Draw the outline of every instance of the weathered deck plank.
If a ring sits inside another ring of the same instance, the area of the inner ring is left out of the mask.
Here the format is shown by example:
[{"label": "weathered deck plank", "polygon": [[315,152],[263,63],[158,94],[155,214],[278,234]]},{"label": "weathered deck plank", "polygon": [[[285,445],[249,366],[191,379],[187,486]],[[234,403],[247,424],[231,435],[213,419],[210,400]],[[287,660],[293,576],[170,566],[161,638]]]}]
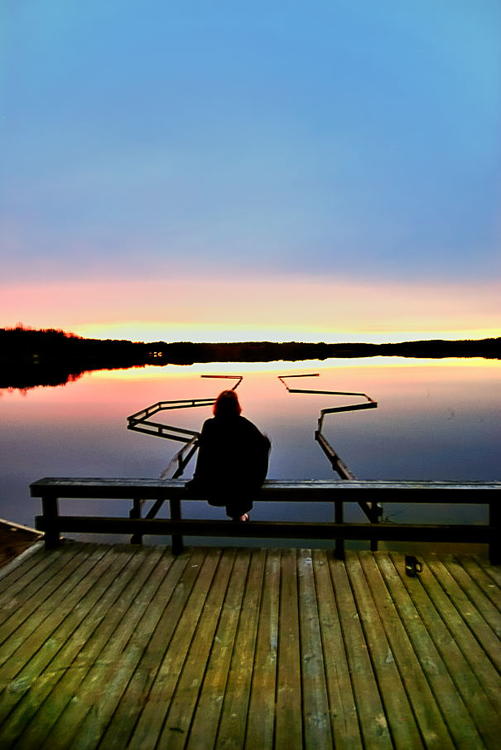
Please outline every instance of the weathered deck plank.
[{"label": "weathered deck plank", "polygon": [[[138,571],[141,560],[133,555],[133,551],[129,548],[121,550],[115,549],[106,574],[100,576],[99,580],[71,613],[77,624],[74,630],[62,624],[60,633],[56,632],[18,674],[15,683],[17,690],[3,692],[0,700],[2,719],[11,712],[8,718],[3,724],[3,737],[13,743],[24,731],[29,736],[30,722],[62,678],[63,684],[50,696],[51,714],[57,720],[58,694],[62,699],[64,707],[69,695],[76,693],[86,674],[85,663],[78,663],[78,656],[84,644],[89,670],[99,641],[93,636],[106,615],[108,624],[114,619],[109,615],[110,608],[114,608],[127,586],[133,592],[131,579]],[[40,742],[43,738],[41,722],[35,721],[36,740]],[[48,716],[44,716],[43,723],[48,734],[51,726]],[[101,627],[99,633],[107,630]],[[54,648],[54,643],[58,645],[58,649]]]},{"label": "weathered deck plank", "polygon": [[125,747],[141,714],[144,704],[147,700],[181,615],[198,574],[203,561],[203,553],[197,549],[190,553],[177,558],[168,572],[169,586],[173,587],[169,599],[164,602],[166,608],[157,623],[151,638],[146,644],[140,660],[115,711],[101,742],[108,748],[121,748]]},{"label": "weathered deck plank", "polygon": [[329,562],[333,584],[336,594],[336,598],[351,677],[364,746],[368,748],[389,748],[393,747],[388,726],[388,722],[383,706],[377,680],[373,670],[369,651],[365,639],[356,600],[352,592],[345,565],[340,561],[331,559]]},{"label": "weathered deck plank", "polygon": [[[426,576],[423,580],[426,586],[426,593],[446,624],[450,634],[458,646],[482,685],[490,700],[497,707],[498,715],[501,710],[501,692],[499,684],[499,673],[494,666],[475,636],[465,622],[453,599],[449,598],[434,577]],[[409,585],[406,579],[404,584]]]},{"label": "weathered deck plank", "polygon": [[447,568],[450,574],[457,584],[462,590],[467,598],[492,630],[498,640],[501,635],[501,622],[499,616],[499,608],[494,603],[490,601],[489,596],[483,592],[481,587],[462,565],[458,563],[455,559],[448,559],[446,563]]},{"label": "weathered deck plank", "polygon": [[487,597],[491,600],[495,607],[498,613],[501,609],[501,589],[495,584],[493,580],[475,558],[466,555],[461,557],[461,564],[475,582]]},{"label": "weathered deck plank", "polygon": [[[397,612],[386,613],[385,620],[389,632],[399,631],[397,636],[393,640],[395,653],[401,672],[405,676],[406,688],[420,726],[424,742],[426,747],[444,748],[456,746],[454,740],[455,726],[451,730],[450,719],[458,712],[456,718],[464,713],[464,706],[460,703],[454,686],[447,671],[444,666],[426,627],[417,614],[411,599],[400,586],[391,585],[392,581],[387,579],[392,600]],[[459,734],[460,738],[464,735],[468,742],[479,739],[468,716]],[[416,586],[421,586],[420,579],[411,579]],[[371,567],[371,560],[365,560],[365,568]],[[383,605],[380,610],[384,613],[387,608]],[[406,627],[400,627],[400,621],[404,622]],[[379,570],[374,575],[379,576]]]},{"label": "weathered deck plank", "polygon": [[[387,716],[393,741],[398,746],[411,749],[424,747],[405,687],[412,680],[418,683],[419,674],[417,660],[405,637],[405,632],[398,628],[398,619],[391,599],[377,578],[377,572],[364,560],[364,568],[355,556],[347,567],[351,585],[356,600],[366,640]],[[439,714],[431,717],[434,726],[440,719]],[[449,747],[447,735],[440,748]],[[396,661],[397,657],[402,665],[399,672]],[[426,722],[422,732],[426,737]],[[418,707],[418,721],[421,719]]]},{"label": "weathered deck plank", "polygon": [[248,555],[240,550],[237,553],[228,587],[207,665],[198,699],[197,710],[190,731],[188,742],[190,750],[203,750],[214,745],[217,734],[236,636],[250,560]]},{"label": "weathered deck plank", "polygon": [[[184,747],[194,713],[197,705],[200,688],[205,673],[204,666],[209,660],[212,644],[216,647],[215,638],[217,627],[229,584],[234,563],[235,551],[227,548],[221,556],[215,577],[211,586],[188,650],[186,658],[170,703],[165,713],[165,719],[158,740],[159,745],[173,750]],[[143,741],[143,748],[155,747],[155,743],[150,744]]]},{"label": "weathered deck plank", "polygon": [[[110,645],[114,658],[96,667],[88,680],[88,695],[86,692],[86,715],[70,745],[73,749],[95,747],[106,730],[123,698],[131,678],[137,669],[144,651],[165,611],[166,606],[178,581],[178,570],[172,575],[172,560],[162,556],[157,567],[152,572],[127,611],[113,635],[113,641]],[[100,690],[98,706],[92,697]],[[67,723],[74,722],[71,713],[65,717]],[[48,738],[47,747],[53,746]]]},{"label": "weathered deck plank", "polygon": [[[406,577],[399,563],[399,559],[395,557],[395,566],[388,558],[382,557],[377,560],[387,586],[395,592],[401,591],[402,583],[405,587],[410,601],[407,617],[412,614],[412,607],[417,608],[414,617],[419,618],[429,634],[450,674],[456,689],[468,708],[477,728],[482,735],[487,747],[497,747],[496,724],[499,731],[499,720],[496,716],[487,694],[478,678],[449,629],[447,619],[442,617],[440,611],[435,608],[433,601],[424,585],[417,585],[414,579]],[[405,602],[406,595],[395,593],[399,600]],[[405,622],[405,612],[402,620]]]},{"label": "weathered deck plank", "polygon": [[[178,621],[168,649],[164,654],[150,691],[143,705],[139,718],[129,742],[134,747],[141,748],[154,747],[162,730],[166,714],[184,665],[188,651],[201,615],[220,560],[221,554],[220,550],[210,549],[202,562],[192,589],[188,593],[187,599]],[[205,663],[200,667],[205,671]]]},{"label": "weathered deck plank", "polygon": [[293,746],[300,746],[302,741],[301,678],[299,621],[296,554],[296,549],[282,550],[281,557],[281,577],[278,646],[278,662],[276,700],[275,733],[275,746],[279,750]]},{"label": "weathered deck plank", "polygon": [[325,668],[316,590],[311,550],[299,550],[298,555],[299,613],[301,656],[301,667],[303,702],[304,743],[306,748],[314,748],[333,745],[329,706],[325,675]]},{"label": "weathered deck plank", "polygon": [[[71,593],[73,588],[79,584],[92,569],[97,559],[104,554],[102,550],[97,551],[84,549],[72,557],[68,555],[61,557],[62,567],[54,572],[40,589],[37,588],[37,596],[31,596],[31,587],[25,592],[22,600],[0,627],[0,643],[5,643],[0,659],[0,666],[4,666],[6,660],[21,647],[33,634],[37,635],[41,623],[54,612],[64,611],[68,597]],[[42,585],[38,581],[37,586]]]},{"label": "weathered deck plank", "polygon": [[428,565],[450,600],[455,602],[456,607],[476,638],[481,644],[484,651],[489,657],[498,670],[501,670],[501,650],[499,646],[499,638],[486,621],[483,615],[475,604],[457,582],[446,564],[441,561],[429,559]]},{"label": "weathered deck plank", "polygon": [[40,748],[67,748],[72,743],[87,715],[91,713],[95,730],[100,726],[101,711],[109,691],[113,685],[109,683],[109,679],[120,665],[120,655],[150,593],[148,583],[153,571],[160,567],[162,558],[161,551],[151,550],[139,561],[140,565],[132,567],[131,575],[119,597],[108,603],[108,608],[102,613],[97,612],[97,619],[85,623],[84,629],[79,638],[80,649],[71,663],[62,662],[63,676],[54,687],[52,692],[19,741],[19,746],[28,749],[37,743]]},{"label": "weathered deck plank", "polygon": [[265,564],[257,638],[248,717],[247,732],[245,748],[251,750],[257,747],[267,750],[273,748],[275,717],[275,711],[270,709],[270,703],[275,703],[278,651],[278,630],[280,595],[280,572],[281,560],[279,551],[269,550],[265,552]]},{"label": "weathered deck plank", "polygon": [[326,680],[326,684],[329,700],[332,730],[335,738],[336,746],[342,750],[360,750],[363,746],[358,713],[352,684],[351,667],[345,645],[338,605],[326,554],[315,549],[313,555],[315,575]]},{"label": "weathered deck plank", "polygon": [[[2,679],[15,681],[20,687],[31,684],[57,655],[58,651],[67,641],[78,624],[83,612],[90,610],[94,607],[102,585],[110,582],[110,563],[104,549],[98,551],[94,559],[95,565],[82,573],[92,573],[83,576],[80,582],[64,600],[64,606],[55,606],[44,620],[40,611],[38,626],[2,666]],[[10,697],[19,699],[19,691],[12,693]],[[94,577],[99,577],[99,586],[93,585]]]},{"label": "weathered deck plank", "polygon": [[[50,551],[54,554],[41,557],[36,554],[26,556],[26,552],[16,558],[6,565],[0,568],[0,595],[8,589],[10,595],[14,596],[16,591],[23,590],[30,581],[39,574],[43,568],[52,565],[53,560],[62,553],[61,547]],[[34,547],[38,552],[40,545],[37,550],[35,544]]]},{"label": "weathered deck plank", "polygon": [[406,577],[401,553],[348,552],[346,561],[335,560],[327,550],[193,548],[176,557],[167,548],[96,545],[72,543],[52,553],[41,550],[2,578],[0,597],[1,625],[0,748],[96,750],[161,748],[275,750],[350,748],[464,748],[468,750],[496,749],[501,728],[501,682],[499,672],[499,586],[484,559],[426,556],[423,573],[417,578]]},{"label": "weathered deck plank", "polygon": [[249,699],[250,695],[257,634],[260,603],[265,560],[264,550],[256,550],[250,553],[250,561],[235,641],[222,708],[222,713],[217,736],[217,746],[221,748],[240,748],[244,746]]},{"label": "weathered deck plank", "polygon": [[0,609],[0,627],[3,628],[6,621],[14,615],[19,623],[22,613],[20,608],[25,607],[26,618],[29,618],[34,606],[39,606],[40,601],[36,594],[43,589],[46,595],[47,572],[50,577],[55,577],[58,573],[68,562],[72,562],[72,555],[63,547],[56,550],[51,550],[46,560],[43,556],[38,555],[26,567],[24,572],[24,566],[16,569],[2,581],[3,585],[0,589],[1,604]]},{"label": "weathered deck plank", "polygon": [[486,560],[480,559],[478,561],[481,566],[486,572],[488,576],[492,579],[499,589],[501,589],[501,567],[489,565]]}]

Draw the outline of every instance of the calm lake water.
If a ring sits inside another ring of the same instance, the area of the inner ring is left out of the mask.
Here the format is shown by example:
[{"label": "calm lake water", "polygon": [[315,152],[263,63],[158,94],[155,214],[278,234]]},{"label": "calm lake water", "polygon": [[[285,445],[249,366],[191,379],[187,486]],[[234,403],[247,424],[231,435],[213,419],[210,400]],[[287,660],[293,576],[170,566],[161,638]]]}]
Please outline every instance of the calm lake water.
[{"label": "calm lake water", "polygon": [[[359,479],[500,480],[501,394],[501,362],[477,359],[429,361],[394,358],[349,359],[322,362],[172,366],[89,373],[61,387],[40,387],[21,392],[14,390],[0,390],[1,433],[0,438],[0,516],[23,524],[34,525],[34,516],[40,512],[39,500],[29,498],[29,483],[44,476],[158,477],[181,444],[127,430],[125,417],[159,400],[213,397],[231,382],[201,378],[202,374],[240,374],[245,376],[238,389],[244,415],[256,423],[272,440],[269,478],[336,478],[313,436],[320,409],[361,400],[342,396],[289,394],[277,377],[285,374],[316,373],[320,376],[293,381],[294,387],[367,393],[378,402],[378,408],[326,416],[324,432],[335,449]],[[329,507],[261,503],[254,509],[253,518],[302,518],[306,520],[330,518]],[[472,506],[419,507],[419,518],[425,522],[486,521],[485,509]],[[108,515],[121,515],[130,508],[128,502],[66,501],[63,511],[78,514],[87,510]],[[212,411],[208,407],[166,412],[162,419],[168,423],[197,430]],[[417,507],[386,505],[385,516],[391,520],[416,520]],[[219,518],[224,511],[196,503],[185,514]],[[347,514],[347,520],[360,519],[360,512],[355,505]],[[191,477],[193,461],[184,476]]]}]

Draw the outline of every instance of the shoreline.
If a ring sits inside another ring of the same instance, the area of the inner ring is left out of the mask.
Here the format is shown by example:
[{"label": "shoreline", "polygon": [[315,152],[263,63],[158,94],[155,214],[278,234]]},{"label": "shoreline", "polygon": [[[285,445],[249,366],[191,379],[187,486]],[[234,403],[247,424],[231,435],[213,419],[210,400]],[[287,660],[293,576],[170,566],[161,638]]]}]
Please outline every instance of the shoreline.
[{"label": "shoreline", "polygon": [[0,329],[0,388],[26,389],[37,386],[56,386],[78,379],[87,371],[122,369],[135,367],[202,364],[216,362],[292,362],[333,359],[352,359],[383,356],[423,359],[468,358],[474,357],[501,361],[501,337],[476,340],[429,340],[382,344],[360,343],[320,343],[255,341],[224,343],[167,342],[161,341],[147,343],[124,340],[86,339],[57,330]]}]

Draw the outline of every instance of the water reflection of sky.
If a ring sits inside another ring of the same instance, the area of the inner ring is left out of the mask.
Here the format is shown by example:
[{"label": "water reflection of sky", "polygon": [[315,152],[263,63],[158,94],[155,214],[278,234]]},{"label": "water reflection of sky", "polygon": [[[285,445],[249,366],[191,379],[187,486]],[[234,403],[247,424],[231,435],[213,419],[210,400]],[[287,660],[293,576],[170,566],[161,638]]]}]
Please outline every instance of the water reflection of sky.
[{"label": "water reflection of sky", "polygon": [[[320,377],[301,380],[301,387],[365,392],[378,401],[378,409],[327,416],[323,432],[358,478],[473,480],[499,480],[500,404],[500,363],[481,360],[452,360],[442,361],[364,359],[306,363],[203,365],[91,373],[63,387],[1,392],[2,429],[0,434],[1,516],[31,526],[40,502],[29,497],[28,484],[43,476],[95,476],[158,477],[180,444],[126,430],[126,416],[158,400],[213,397],[229,383],[200,378],[201,373],[237,373],[245,376],[238,390],[245,415],[269,435],[273,443],[269,474],[273,478],[331,478],[334,474],[313,437],[320,408],[346,403],[347,397],[288,393],[276,376],[283,373],[320,372]],[[306,507],[262,504],[256,507],[255,517],[326,517],[325,506]],[[452,517],[485,520],[478,508],[444,506],[440,509],[420,509],[421,520],[453,521]],[[211,411],[208,407],[167,412],[162,418],[167,423],[198,430]],[[128,503],[95,503],[96,512],[111,515],[128,510]],[[409,508],[387,505],[384,512],[391,518],[407,521]],[[217,516],[221,512],[196,503],[196,515]],[[71,501],[71,512],[84,512],[90,501]],[[347,516],[359,518],[356,507]],[[191,476],[192,464],[185,474]]]}]

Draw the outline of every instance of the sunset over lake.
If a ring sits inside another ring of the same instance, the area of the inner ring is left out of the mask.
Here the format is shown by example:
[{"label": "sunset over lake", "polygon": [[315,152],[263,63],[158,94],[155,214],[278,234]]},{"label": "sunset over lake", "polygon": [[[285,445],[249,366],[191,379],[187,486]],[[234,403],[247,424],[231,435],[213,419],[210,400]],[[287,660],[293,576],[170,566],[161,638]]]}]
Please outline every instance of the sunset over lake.
[{"label": "sunset over lake", "polygon": [[9,3],[2,11],[5,32],[2,120],[2,324],[64,329],[85,336],[139,340],[257,340],[393,341],[426,338],[480,338],[499,335],[501,237],[499,176],[501,99],[500,7],[496,2],[394,2],[232,3],[88,2],[83,5],[52,0],[48,3]]},{"label": "sunset over lake", "polygon": [[501,94],[501,0],[0,0],[0,750],[498,750],[501,733]]}]

